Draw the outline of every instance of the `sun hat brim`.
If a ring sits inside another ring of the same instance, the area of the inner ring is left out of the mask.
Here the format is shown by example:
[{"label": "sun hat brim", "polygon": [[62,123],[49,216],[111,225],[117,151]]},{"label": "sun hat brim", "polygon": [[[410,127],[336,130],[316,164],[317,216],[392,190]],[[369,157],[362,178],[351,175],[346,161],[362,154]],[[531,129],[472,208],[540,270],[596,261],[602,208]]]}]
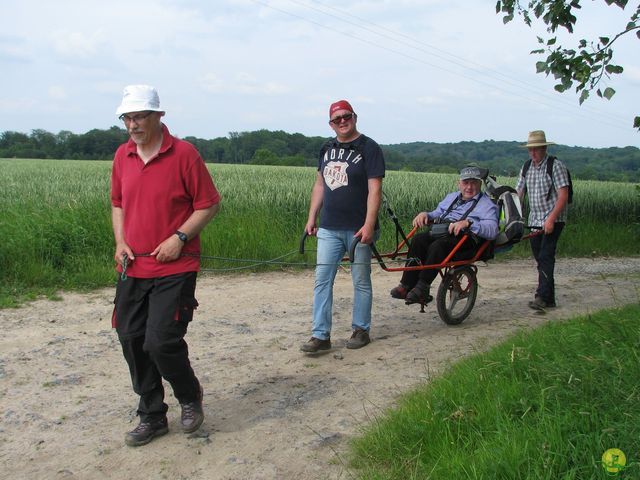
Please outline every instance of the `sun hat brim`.
[{"label": "sun hat brim", "polygon": [[520,146],[527,148],[541,147],[542,146],[554,145],[557,143],[553,142],[540,142],[536,143],[528,143]]}]

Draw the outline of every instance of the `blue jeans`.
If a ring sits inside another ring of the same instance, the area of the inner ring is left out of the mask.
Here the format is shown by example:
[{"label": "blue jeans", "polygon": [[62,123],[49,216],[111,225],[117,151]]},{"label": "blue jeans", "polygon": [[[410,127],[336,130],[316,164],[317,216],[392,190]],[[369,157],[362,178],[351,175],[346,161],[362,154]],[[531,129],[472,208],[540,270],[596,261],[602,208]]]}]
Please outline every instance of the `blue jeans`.
[{"label": "blue jeans", "polygon": [[[350,230],[331,230],[320,228],[317,233],[318,242],[317,251],[317,263],[315,275],[313,311],[313,323],[312,336],[322,340],[330,339],[332,324],[333,286],[338,266],[344,256],[349,250],[356,231]],[[359,328],[369,332],[371,320],[372,295],[371,272],[371,250],[369,245],[358,243],[354,253],[354,263],[351,267],[351,273],[354,290],[354,295],[352,315],[352,330]],[[375,232],[375,239],[379,237],[379,232]]]}]

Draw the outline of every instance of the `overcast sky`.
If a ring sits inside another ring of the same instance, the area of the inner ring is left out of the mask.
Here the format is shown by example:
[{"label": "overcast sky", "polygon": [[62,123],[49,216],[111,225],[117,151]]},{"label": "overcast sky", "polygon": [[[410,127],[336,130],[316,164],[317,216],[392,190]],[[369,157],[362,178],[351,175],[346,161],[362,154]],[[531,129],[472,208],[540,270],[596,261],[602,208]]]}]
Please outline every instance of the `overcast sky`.
[{"label": "overcast sky", "polygon": [[[640,145],[640,134],[632,128],[633,115],[640,115],[640,42],[634,35],[616,41],[615,59],[626,71],[608,84],[618,91],[610,102],[593,97],[580,107],[575,93],[553,93],[553,80],[535,72],[535,62],[543,58],[528,53],[538,47],[536,36],[545,33],[543,27],[529,28],[519,18],[505,26],[495,11],[495,0],[182,0],[57,0],[0,0],[2,23],[0,33],[0,131],[67,130],[77,133],[119,125],[115,112],[126,84],[146,83],[158,87],[166,123],[174,135],[214,138],[237,132],[265,129],[329,137],[332,133],[327,123],[329,103],[348,98],[358,114],[358,129],[383,144],[419,141],[446,142],[495,140],[524,141],[529,130],[545,129],[548,139],[561,144],[594,147]],[[626,12],[605,5],[604,0],[584,1],[575,35],[566,37],[574,47],[582,37],[614,34],[622,29],[638,1],[630,1]]]}]

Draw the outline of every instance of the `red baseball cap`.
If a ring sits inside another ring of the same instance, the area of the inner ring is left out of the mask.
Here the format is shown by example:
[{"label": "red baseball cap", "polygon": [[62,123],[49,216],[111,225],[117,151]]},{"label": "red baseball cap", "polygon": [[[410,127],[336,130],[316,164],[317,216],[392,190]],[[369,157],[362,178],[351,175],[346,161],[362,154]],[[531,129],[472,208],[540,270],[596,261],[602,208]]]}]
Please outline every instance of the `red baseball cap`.
[{"label": "red baseball cap", "polygon": [[348,101],[344,100],[340,100],[336,102],[331,104],[329,111],[329,117],[331,117],[336,111],[343,110],[347,110],[351,112],[351,113],[355,113],[352,107]]}]

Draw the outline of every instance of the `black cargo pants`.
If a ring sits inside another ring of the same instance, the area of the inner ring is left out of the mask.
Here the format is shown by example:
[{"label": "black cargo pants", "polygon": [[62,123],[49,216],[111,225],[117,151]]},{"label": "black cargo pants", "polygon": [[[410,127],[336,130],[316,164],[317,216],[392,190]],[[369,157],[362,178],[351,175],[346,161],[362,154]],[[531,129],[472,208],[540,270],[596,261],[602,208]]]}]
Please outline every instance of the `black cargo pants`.
[{"label": "black cargo pants", "polygon": [[188,325],[198,304],[195,298],[196,271],[156,278],[139,278],[129,277],[125,280],[119,279],[117,285],[113,320],[125,358],[129,367],[133,389],[140,397],[138,411],[141,422],[149,422],[165,417],[168,407],[164,402],[163,377],[171,386],[175,396],[180,403],[188,403],[197,400],[200,394],[200,386],[189,361],[187,344],[184,339]]}]

